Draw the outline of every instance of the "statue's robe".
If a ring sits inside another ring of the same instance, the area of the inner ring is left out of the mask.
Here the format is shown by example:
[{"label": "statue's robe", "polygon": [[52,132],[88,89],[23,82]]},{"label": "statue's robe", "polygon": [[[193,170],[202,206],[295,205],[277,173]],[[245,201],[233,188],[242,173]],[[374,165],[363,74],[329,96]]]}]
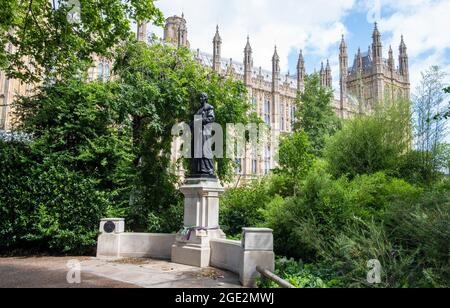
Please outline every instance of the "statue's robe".
[{"label": "statue's robe", "polygon": [[[196,115],[197,116],[201,116],[201,120],[202,134],[200,139],[196,134],[194,128],[195,119],[191,124],[192,140],[192,146],[191,148],[193,156],[191,160],[191,176],[214,176],[214,164],[211,140],[212,136],[212,129],[207,125],[215,122],[215,118],[214,107],[205,103],[204,107],[200,108]],[[200,122],[196,124],[199,126]]]}]

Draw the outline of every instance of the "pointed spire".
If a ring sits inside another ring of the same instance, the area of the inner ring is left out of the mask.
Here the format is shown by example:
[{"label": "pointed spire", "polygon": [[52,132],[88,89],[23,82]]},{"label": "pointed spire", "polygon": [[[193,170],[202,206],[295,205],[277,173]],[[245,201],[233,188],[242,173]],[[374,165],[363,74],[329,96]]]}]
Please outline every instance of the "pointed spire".
[{"label": "pointed spire", "polygon": [[216,29],[216,31],[215,35],[213,39],[213,70],[220,74],[221,68],[221,50],[222,40],[219,33],[219,27],[217,24]]},{"label": "pointed spire", "polygon": [[382,60],[382,48],[381,35],[378,29],[378,25],[376,22],[375,25],[372,37],[373,38],[372,47],[372,56],[373,60],[375,63],[375,68],[379,70],[380,68],[381,70]]},{"label": "pointed spire", "polygon": [[393,54],[392,46],[390,44],[389,49],[388,66],[391,71],[393,71],[395,66],[395,64]]},{"label": "pointed spire", "polygon": [[362,69],[362,59],[361,50],[359,47],[356,55],[356,62],[357,68],[360,72]]},{"label": "pointed spire", "polygon": [[400,53],[405,54],[407,49],[406,45],[404,41],[404,37],[405,36],[401,35],[401,41],[399,51],[400,49]]},{"label": "pointed spire", "polygon": [[345,53],[347,49],[347,46],[345,40],[344,34],[342,34],[340,46],[340,49],[341,53]]},{"label": "pointed spire", "polygon": [[381,34],[380,33],[378,29],[378,24],[376,21],[374,25],[373,38],[380,37]]},{"label": "pointed spire", "polygon": [[277,47],[275,44],[275,48],[273,58],[274,61],[279,61],[279,56],[277,52]]},{"label": "pointed spire", "polygon": [[222,42],[219,31],[219,27],[217,24],[216,28],[216,32],[214,38],[214,42]]},{"label": "pointed spire", "polygon": [[409,80],[409,62],[407,53],[407,49],[406,45],[404,41],[403,34],[401,37],[401,41],[399,49],[399,71],[401,75],[405,77],[408,82]]},{"label": "pointed spire", "polygon": [[274,54],[272,58],[272,92],[274,93],[279,91],[279,82],[281,78],[280,73],[280,59],[277,52],[277,48],[275,45],[275,49]]},{"label": "pointed spire", "polygon": [[247,38],[247,42],[244,51],[244,84],[248,86],[251,85],[252,81],[253,59],[252,56],[252,49],[250,45],[250,38],[248,34]]},{"label": "pointed spire", "polygon": [[251,52],[252,50],[250,43],[250,38],[248,34],[247,39],[246,45],[244,51],[247,52]]},{"label": "pointed spire", "polygon": [[326,72],[324,67],[324,63],[322,62],[321,61],[320,77],[320,82],[321,86],[325,87],[326,85]]},{"label": "pointed spire", "polygon": [[329,61],[329,59],[327,59],[327,63],[326,68],[327,71],[331,71],[331,67]]},{"label": "pointed spire", "polygon": [[299,70],[304,69],[304,64],[305,64],[302,50],[300,50],[297,66],[298,71]]},{"label": "pointed spire", "polygon": [[297,90],[303,93],[304,92],[304,88],[305,70],[305,63],[304,59],[303,52],[301,49],[300,51],[297,66]]}]

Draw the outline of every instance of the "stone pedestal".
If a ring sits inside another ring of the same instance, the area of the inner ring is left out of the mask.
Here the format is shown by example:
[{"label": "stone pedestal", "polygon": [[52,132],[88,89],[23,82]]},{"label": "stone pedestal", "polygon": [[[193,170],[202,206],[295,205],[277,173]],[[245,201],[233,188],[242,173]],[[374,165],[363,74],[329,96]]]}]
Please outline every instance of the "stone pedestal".
[{"label": "stone pedestal", "polygon": [[184,207],[184,222],[185,232],[177,234],[176,241],[172,248],[172,262],[194,266],[202,267],[206,267],[210,265],[210,256],[211,252],[210,243],[210,239],[224,239],[225,235],[219,226],[219,196],[224,190],[217,179],[203,178],[187,178],[184,185],[179,189],[185,196]]},{"label": "stone pedestal", "polygon": [[244,287],[256,287],[256,280],[260,275],[255,267],[259,266],[268,270],[274,273],[275,267],[275,256],[273,250],[273,230],[266,228],[243,228],[242,239],[242,244],[243,252],[240,271],[240,280]]}]

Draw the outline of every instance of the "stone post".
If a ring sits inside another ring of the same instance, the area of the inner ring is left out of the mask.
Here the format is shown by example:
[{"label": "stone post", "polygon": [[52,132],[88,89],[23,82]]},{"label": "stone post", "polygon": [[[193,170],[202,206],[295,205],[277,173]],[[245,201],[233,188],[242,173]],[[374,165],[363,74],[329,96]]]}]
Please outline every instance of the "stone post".
[{"label": "stone post", "polygon": [[203,178],[188,178],[185,183],[180,189],[185,196],[184,207],[184,231],[177,235],[176,242],[172,247],[172,262],[199,267],[208,267],[210,264],[210,239],[224,239],[225,235],[219,226],[219,196],[224,190],[217,179]]},{"label": "stone post", "polygon": [[243,254],[241,266],[239,274],[240,274],[240,281],[244,287],[256,287],[256,280],[260,275],[256,269],[257,266],[259,266],[273,272],[275,268],[275,256],[273,250],[273,230],[265,228],[243,228],[242,242]]},{"label": "stone post", "polygon": [[102,258],[100,257],[115,258],[119,258],[120,254],[120,234],[124,232],[125,226],[125,220],[122,218],[107,218],[101,220],[99,230],[100,234],[98,239],[97,250],[97,257]]}]

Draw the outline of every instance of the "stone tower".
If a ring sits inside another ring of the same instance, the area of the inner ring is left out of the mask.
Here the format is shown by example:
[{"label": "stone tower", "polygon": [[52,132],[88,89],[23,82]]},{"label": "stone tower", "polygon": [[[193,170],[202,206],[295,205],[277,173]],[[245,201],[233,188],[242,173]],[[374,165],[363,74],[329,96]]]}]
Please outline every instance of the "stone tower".
[{"label": "stone tower", "polygon": [[169,42],[179,47],[183,47],[190,48],[190,44],[188,40],[188,34],[185,17],[183,13],[181,17],[177,16],[173,16],[166,19],[166,22],[164,32],[164,41]]},{"label": "stone tower", "polygon": [[332,78],[331,67],[329,61],[330,60],[327,60],[327,64],[325,70],[325,86],[331,89],[332,89]]},{"label": "stone tower", "polygon": [[345,117],[346,113],[345,109],[347,106],[347,85],[348,63],[348,55],[347,46],[344,38],[343,34],[340,45],[339,62],[340,85],[340,103],[341,117]]},{"label": "stone tower", "polygon": [[221,50],[222,40],[219,33],[219,26],[217,25],[216,29],[216,33],[213,40],[213,70],[217,72],[218,73],[220,73],[221,67]]},{"label": "stone tower", "polygon": [[272,113],[272,129],[280,129],[279,117],[280,95],[280,83],[281,73],[280,62],[280,58],[277,51],[276,45],[272,59],[272,103],[271,107]]},{"label": "stone tower", "polygon": [[297,88],[300,93],[303,93],[304,91],[305,83],[305,73],[306,75],[305,67],[305,63],[302,50],[300,50],[299,59],[298,58],[297,69]]},{"label": "stone tower", "polygon": [[147,23],[145,22],[140,22],[137,27],[137,39],[138,41],[147,42]]},{"label": "stone tower", "polygon": [[356,109],[363,113],[370,112],[378,102],[386,100],[409,99],[410,93],[408,58],[406,45],[402,36],[399,51],[399,66],[396,70],[392,47],[389,50],[387,59],[383,58],[383,50],[381,34],[376,23],[372,35],[372,43],[367,52],[363,53],[358,48],[352,67],[348,68],[346,64],[347,58],[347,48],[344,40],[341,41],[340,50],[340,87],[341,93],[340,100],[343,107],[347,104],[349,108]]},{"label": "stone tower", "polygon": [[406,80],[409,84],[409,64],[406,45],[404,41],[403,34],[401,37],[401,41],[399,49],[399,71],[400,75],[404,78],[405,82]]},{"label": "stone tower", "polygon": [[252,49],[250,44],[250,40],[248,35],[247,38],[247,42],[244,51],[244,84],[249,87],[252,83],[252,74],[253,66]]}]

